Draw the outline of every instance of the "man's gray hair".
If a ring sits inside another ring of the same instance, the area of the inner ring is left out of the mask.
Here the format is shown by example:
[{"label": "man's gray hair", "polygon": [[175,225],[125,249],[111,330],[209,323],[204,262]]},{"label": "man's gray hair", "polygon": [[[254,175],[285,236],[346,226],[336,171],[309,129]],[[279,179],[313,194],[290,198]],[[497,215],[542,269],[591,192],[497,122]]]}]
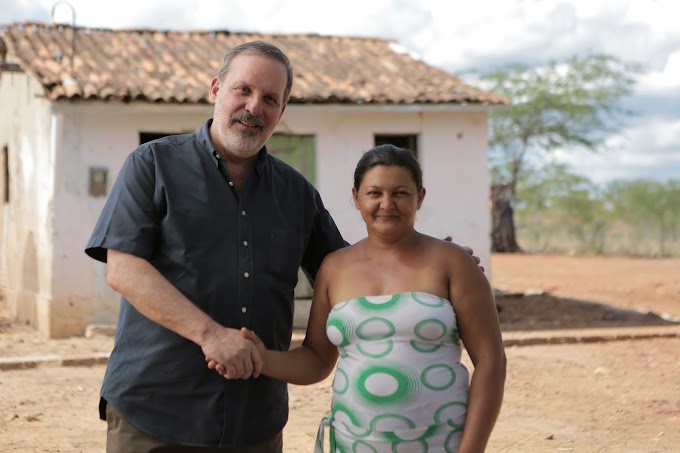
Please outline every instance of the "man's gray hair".
[{"label": "man's gray hair", "polygon": [[287,73],[287,83],[284,95],[284,104],[288,102],[293,82],[293,69],[289,59],[280,49],[272,44],[260,40],[256,41],[248,42],[236,46],[232,48],[225,54],[222,65],[218,72],[218,78],[221,82],[226,75],[233,60],[238,56],[242,54],[260,55],[275,59],[285,66]]}]

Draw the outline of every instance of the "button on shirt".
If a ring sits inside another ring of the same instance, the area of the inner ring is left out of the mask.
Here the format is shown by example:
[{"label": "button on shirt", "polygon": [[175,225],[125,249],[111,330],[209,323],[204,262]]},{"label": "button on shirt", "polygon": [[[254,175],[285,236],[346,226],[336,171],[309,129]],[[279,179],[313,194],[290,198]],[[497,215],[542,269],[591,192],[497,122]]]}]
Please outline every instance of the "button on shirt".
[{"label": "button on shirt", "polygon": [[[191,301],[224,326],[238,329],[244,326],[254,330],[270,349],[287,350],[291,340],[295,289],[300,265],[313,280],[325,255],[346,245],[315,188],[295,170],[261,149],[254,169],[237,195],[224,160],[218,158],[209,137],[210,120],[196,133],[166,137],[140,146],[125,161],[86,248],[87,255],[104,262],[109,248],[144,258]],[[207,367],[200,347],[142,316],[129,302],[122,297],[114,348],[110,356],[101,392],[102,399],[114,405],[131,423],[160,440],[183,445],[238,447],[267,441],[283,429],[288,417],[287,384],[263,376],[247,380],[227,380]]]}]

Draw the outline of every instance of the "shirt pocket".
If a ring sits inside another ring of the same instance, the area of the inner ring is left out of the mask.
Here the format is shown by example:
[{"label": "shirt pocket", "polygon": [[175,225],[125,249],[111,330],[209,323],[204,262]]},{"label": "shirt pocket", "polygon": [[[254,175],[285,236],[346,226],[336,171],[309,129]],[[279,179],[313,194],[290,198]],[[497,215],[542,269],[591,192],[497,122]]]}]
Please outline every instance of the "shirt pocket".
[{"label": "shirt pocket", "polygon": [[303,235],[293,230],[281,228],[272,228],[270,234],[270,240],[268,262],[268,267],[272,276],[282,284],[281,289],[294,289],[297,281],[298,271],[304,251]]}]

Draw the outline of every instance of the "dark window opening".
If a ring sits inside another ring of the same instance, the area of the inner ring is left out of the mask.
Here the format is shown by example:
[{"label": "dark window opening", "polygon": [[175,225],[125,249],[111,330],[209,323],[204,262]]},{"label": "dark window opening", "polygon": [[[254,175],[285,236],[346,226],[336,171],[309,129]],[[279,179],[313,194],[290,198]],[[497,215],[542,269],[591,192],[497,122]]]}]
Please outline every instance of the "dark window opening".
[{"label": "dark window opening", "polygon": [[139,135],[139,143],[140,145],[157,139],[172,135],[178,135],[174,133],[164,133],[144,132],[140,132]]},{"label": "dark window opening", "polygon": [[418,159],[417,139],[417,135],[408,134],[392,135],[380,135],[376,134],[374,138],[375,147],[384,144],[391,144],[401,148],[409,149]]}]

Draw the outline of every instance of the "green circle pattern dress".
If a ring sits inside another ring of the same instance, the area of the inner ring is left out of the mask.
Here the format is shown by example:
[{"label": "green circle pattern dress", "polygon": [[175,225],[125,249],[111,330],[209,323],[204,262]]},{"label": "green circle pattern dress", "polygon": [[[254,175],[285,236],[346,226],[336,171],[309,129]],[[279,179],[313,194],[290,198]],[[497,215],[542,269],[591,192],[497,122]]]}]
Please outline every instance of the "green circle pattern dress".
[{"label": "green circle pattern dress", "polygon": [[391,295],[356,298],[335,305],[329,315],[326,327],[329,340],[338,347],[339,357],[333,384],[333,398],[330,416],[325,419],[320,429],[315,452],[323,450],[323,425],[329,425],[331,452],[457,452],[466,414],[469,385],[469,371],[460,363],[461,348],[455,314],[451,303],[443,298],[426,293],[412,292]]}]

